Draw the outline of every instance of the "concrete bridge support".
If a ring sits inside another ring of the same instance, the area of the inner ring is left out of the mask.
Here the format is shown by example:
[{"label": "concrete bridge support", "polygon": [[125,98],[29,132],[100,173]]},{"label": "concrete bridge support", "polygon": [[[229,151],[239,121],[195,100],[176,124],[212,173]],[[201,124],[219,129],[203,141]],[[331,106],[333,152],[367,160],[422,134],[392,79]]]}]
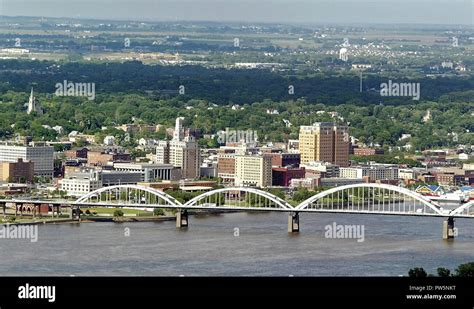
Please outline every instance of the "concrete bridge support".
[{"label": "concrete bridge support", "polygon": [[453,217],[449,217],[444,221],[443,222],[443,239],[453,239],[455,236],[454,222],[454,218]]},{"label": "concrete bridge support", "polygon": [[176,214],[176,227],[179,228],[183,228],[188,227],[188,213],[186,209],[184,210],[178,209],[178,211]]},{"label": "concrete bridge support", "polygon": [[78,206],[70,206],[69,213],[69,218],[72,219],[78,219],[76,220],[81,221],[80,207]]},{"label": "concrete bridge support", "polygon": [[299,213],[297,212],[293,212],[289,214],[288,221],[288,232],[291,233],[299,232]]},{"label": "concrete bridge support", "polygon": [[21,214],[19,214],[21,218],[23,215],[23,204],[19,203],[15,203],[15,217],[18,216],[18,209],[20,213]]}]

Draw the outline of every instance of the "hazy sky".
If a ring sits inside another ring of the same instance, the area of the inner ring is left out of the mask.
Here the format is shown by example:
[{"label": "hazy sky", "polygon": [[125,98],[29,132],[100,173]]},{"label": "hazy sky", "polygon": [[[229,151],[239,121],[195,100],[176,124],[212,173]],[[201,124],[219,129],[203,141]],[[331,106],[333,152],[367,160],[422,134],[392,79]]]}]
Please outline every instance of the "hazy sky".
[{"label": "hazy sky", "polygon": [[0,0],[0,15],[19,16],[74,17],[102,19],[150,20],[159,21],[182,20],[228,21],[300,23],[412,23],[435,24],[459,24],[474,25],[473,14],[474,0]]}]

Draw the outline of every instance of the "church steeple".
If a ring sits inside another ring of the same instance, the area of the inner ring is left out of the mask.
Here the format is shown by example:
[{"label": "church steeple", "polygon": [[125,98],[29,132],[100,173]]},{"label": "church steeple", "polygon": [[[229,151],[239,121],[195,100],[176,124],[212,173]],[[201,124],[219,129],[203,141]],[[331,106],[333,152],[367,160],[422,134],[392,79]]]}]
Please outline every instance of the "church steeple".
[{"label": "church steeple", "polygon": [[36,112],[40,114],[42,114],[42,109],[37,105],[35,96],[34,95],[34,91],[32,86],[31,90],[30,97],[29,97],[27,113],[30,114],[34,112]]},{"label": "church steeple", "polygon": [[28,104],[28,108],[27,113],[30,114],[36,111],[36,104],[33,89],[33,87],[32,86]]}]

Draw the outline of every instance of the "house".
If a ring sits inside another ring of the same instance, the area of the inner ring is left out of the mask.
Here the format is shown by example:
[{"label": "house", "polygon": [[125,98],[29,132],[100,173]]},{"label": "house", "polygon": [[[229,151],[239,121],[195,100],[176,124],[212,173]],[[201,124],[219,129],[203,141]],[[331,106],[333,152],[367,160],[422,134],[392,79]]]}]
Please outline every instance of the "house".
[{"label": "house", "polygon": [[419,185],[415,190],[415,192],[425,195],[437,195],[441,194],[441,188],[440,186],[432,185]]}]

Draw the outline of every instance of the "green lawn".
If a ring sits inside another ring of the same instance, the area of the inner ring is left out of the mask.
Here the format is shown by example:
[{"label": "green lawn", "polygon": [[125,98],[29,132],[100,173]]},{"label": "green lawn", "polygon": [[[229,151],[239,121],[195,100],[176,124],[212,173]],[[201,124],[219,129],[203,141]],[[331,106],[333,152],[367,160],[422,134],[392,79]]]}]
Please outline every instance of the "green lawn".
[{"label": "green lawn", "polygon": [[91,208],[80,208],[83,212],[84,215],[88,209],[91,213],[104,214],[112,214],[118,209],[122,210],[124,214],[128,214],[145,215],[145,214],[152,215],[152,212],[150,212],[142,210],[135,209],[117,208],[98,207],[95,207]]}]

